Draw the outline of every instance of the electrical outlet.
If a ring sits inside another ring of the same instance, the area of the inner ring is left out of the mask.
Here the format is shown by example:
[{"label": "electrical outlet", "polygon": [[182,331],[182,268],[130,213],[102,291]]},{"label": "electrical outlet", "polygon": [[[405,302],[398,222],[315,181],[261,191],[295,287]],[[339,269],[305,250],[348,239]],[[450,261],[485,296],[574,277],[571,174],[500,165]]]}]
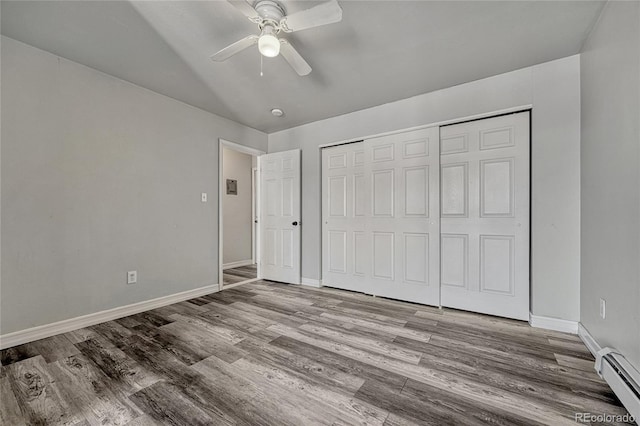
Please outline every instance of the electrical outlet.
[{"label": "electrical outlet", "polygon": [[600,315],[601,319],[605,319],[606,317],[606,302],[604,299],[600,299]]},{"label": "electrical outlet", "polygon": [[127,284],[135,284],[137,281],[137,271],[128,271],[127,274]]},{"label": "electrical outlet", "polygon": [[207,193],[201,193],[201,201],[204,203],[208,202],[207,201]]}]

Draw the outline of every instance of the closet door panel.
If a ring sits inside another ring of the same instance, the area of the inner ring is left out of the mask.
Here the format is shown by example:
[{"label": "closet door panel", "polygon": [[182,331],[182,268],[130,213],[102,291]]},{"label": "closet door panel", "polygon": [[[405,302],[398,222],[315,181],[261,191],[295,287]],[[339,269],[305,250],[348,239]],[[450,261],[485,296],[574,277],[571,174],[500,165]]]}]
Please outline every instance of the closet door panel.
[{"label": "closet door panel", "polygon": [[323,149],[323,285],[426,304],[439,305],[439,209],[439,128],[430,128],[370,139],[358,143]]},{"label": "closet door panel", "polygon": [[449,126],[441,127],[442,213],[441,229],[442,253],[442,306],[525,320],[529,319],[529,181],[529,154],[530,150],[529,113],[524,112]]}]

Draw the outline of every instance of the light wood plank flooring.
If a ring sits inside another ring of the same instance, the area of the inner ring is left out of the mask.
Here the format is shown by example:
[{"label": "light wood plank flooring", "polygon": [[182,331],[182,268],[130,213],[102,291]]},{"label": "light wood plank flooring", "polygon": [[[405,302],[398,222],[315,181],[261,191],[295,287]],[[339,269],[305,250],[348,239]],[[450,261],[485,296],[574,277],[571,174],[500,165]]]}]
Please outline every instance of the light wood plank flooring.
[{"label": "light wood plank flooring", "polygon": [[258,281],[247,285],[1,351],[0,379],[0,425],[153,425],[313,425],[330,424],[441,425],[450,424],[551,425],[574,424],[574,412],[626,413],[608,387],[593,371],[591,355],[576,336],[530,328],[526,323],[450,310],[438,309],[325,288],[315,289]]},{"label": "light wood plank flooring", "polygon": [[254,264],[240,267],[227,269],[223,271],[223,285],[229,285],[257,278],[257,265]]}]

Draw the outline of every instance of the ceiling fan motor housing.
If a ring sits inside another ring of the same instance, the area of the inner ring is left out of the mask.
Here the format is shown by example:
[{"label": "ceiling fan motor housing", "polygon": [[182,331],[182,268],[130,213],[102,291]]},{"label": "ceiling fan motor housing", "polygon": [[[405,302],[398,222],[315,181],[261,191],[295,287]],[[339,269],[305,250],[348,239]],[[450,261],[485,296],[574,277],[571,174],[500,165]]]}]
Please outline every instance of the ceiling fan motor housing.
[{"label": "ceiling fan motor housing", "polygon": [[254,8],[258,13],[262,17],[263,21],[261,25],[269,24],[277,27],[280,21],[285,15],[285,10],[280,4],[275,1],[271,0],[260,0],[255,4]]}]

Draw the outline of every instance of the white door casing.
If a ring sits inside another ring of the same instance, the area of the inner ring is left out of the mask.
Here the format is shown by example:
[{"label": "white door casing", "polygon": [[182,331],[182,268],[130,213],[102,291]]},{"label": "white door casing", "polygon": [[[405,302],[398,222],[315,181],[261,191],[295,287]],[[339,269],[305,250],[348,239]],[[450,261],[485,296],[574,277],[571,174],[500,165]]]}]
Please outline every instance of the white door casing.
[{"label": "white door casing", "polygon": [[436,127],[368,139],[364,142],[323,149],[323,285],[363,292],[375,295],[437,306],[440,302],[439,251],[439,134]]},{"label": "white door casing", "polygon": [[523,320],[529,319],[529,241],[530,145],[529,112],[513,114],[442,127],[440,133],[441,176],[441,298],[443,306]]},{"label": "white door casing", "polygon": [[258,178],[259,175],[257,167],[253,167],[252,170],[252,258],[253,262],[257,264],[259,262],[258,249],[258,235],[259,231],[258,224],[259,218],[258,193],[258,189],[259,185]]},{"label": "white door casing", "polygon": [[294,284],[300,284],[301,278],[301,199],[300,150],[287,151],[264,155],[260,157],[260,175],[261,203],[259,211],[261,219],[260,259],[261,278],[276,281]]}]

